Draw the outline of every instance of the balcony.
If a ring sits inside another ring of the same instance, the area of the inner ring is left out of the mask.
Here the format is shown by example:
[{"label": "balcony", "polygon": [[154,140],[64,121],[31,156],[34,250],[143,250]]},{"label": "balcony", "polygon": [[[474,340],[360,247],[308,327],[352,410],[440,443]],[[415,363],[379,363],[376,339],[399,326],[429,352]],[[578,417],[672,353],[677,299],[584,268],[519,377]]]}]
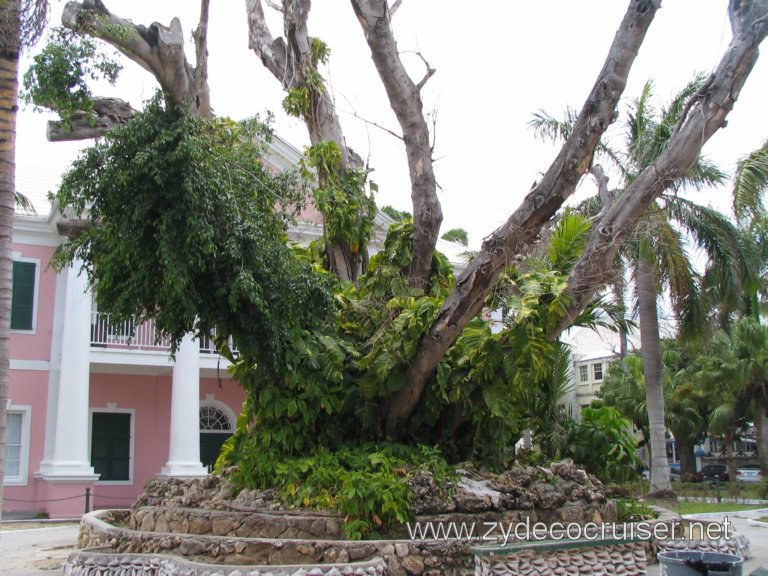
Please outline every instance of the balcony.
[{"label": "balcony", "polygon": [[[170,352],[170,340],[166,337],[158,337],[154,321],[149,319],[138,322],[134,320],[117,323],[112,322],[109,313],[93,311],[91,319],[91,348],[102,349],[144,352]],[[200,353],[208,355],[218,353],[214,343],[215,334],[210,337],[200,340]],[[237,349],[230,338],[230,347],[233,353],[237,355]]]}]

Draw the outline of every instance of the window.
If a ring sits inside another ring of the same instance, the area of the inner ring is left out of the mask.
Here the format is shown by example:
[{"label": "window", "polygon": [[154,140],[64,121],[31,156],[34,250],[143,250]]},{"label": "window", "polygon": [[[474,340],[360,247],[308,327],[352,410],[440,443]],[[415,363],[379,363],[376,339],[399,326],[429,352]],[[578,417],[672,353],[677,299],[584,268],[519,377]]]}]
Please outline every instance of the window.
[{"label": "window", "polygon": [[209,404],[201,406],[200,411],[200,451],[201,463],[211,471],[217,460],[223,444],[234,432],[233,420],[222,408],[212,405],[210,400]]},{"label": "window", "polygon": [[20,330],[34,330],[34,324],[35,290],[37,267],[35,262],[21,261],[14,261],[12,271],[12,296],[11,329]]},{"label": "window", "polygon": [[603,379],[603,364],[601,363],[596,363],[592,365],[593,367],[593,376],[594,381],[602,381]]},{"label": "window", "polygon": [[29,444],[29,428],[31,407],[12,407],[7,410],[6,426],[5,471],[4,486],[27,485],[27,468]]},{"label": "window", "polygon": [[588,366],[586,365],[583,365],[579,366],[579,381],[582,382],[587,382],[588,380]]},{"label": "window", "polygon": [[112,481],[123,482],[131,480],[131,442],[132,438],[131,429],[131,413],[121,412],[93,412],[92,417],[91,450],[91,463],[96,474],[100,475],[99,482]]}]

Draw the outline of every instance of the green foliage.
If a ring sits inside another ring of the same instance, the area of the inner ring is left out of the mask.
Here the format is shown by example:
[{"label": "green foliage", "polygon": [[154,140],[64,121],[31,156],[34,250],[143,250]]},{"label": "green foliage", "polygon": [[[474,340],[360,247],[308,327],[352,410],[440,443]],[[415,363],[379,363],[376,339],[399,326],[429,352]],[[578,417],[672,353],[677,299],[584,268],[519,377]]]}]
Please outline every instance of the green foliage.
[{"label": "green foliage", "polygon": [[249,437],[238,468],[233,477],[234,482],[243,486],[276,489],[278,499],[289,508],[313,508],[334,510],[346,517],[345,532],[349,539],[362,539],[380,536],[397,523],[402,524],[412,519],[409,510],[413,495],[408,483],[409,478],[414,472],[428,471],[443,490],[451,490],[455,475],[438,450],[424,446],[413,447],[390,443],[343,446],[334,451],[317,449],[300,456],[288,457],[281,453],[253,444],[253,437]]},{"label": "green foliage", "polygon": [[636,499],[630,499],[622,498],[616,500],[617,508],[617,522],[636,522],[654,519],[658,516],[647,504]]},{"label": "green foliage", "polygon": [[616,409],[611,407],[589,408],[582,410],[580,422],[573,424],[567,446],[566,454],[579,464],[583,465],[585,469],[605,482],[623,482],[634,478],[640,462],[635,455],[636,445],[631,433],[631,423],[622,417]]},{"label": "green foliage", "polygon": [[331,242],[342,243],[347,246],[351,254],[357,255],[367,250],[368,240],[372,232],[376,206],[372,196],[366,193],[369,170],[348,167],[342,171],[341,167],[342,159],[341,152],[335,142],[329,141],[316,144],[306,149],[306,177],[311,177],[311,168],[316,173],[318,184],[313,193],[314,206],[323,214],[326,238]]},{"label": "green foliage", "polygon": [[385,205],[379,209],[396,221],[400,221],[408,219],[412,219],[412,214],[406,211],[401,211],[389,205]]},{"label": "green foliage", "polygon": [[70,126],[73,112],[91,112],[93,108],[92,94],[87,84],[88,80],[106,79],[110,84],[114,84],[122,66],[112,58],[99,51],[91,39],[62,28],[53,28],[47,45],[40,54],[36,55],[31,66],[24,76],[21,97],[24,102],[34,104],[36,108],[46,108],[58,111],[66,127]]},{"label": "green foliage", "polygon": [[441,237],[444,240],[451,242],[457,243],[463,246],[468,246],[468,234],[466,230],[462,228],[454,228],[445,232]]},{"label": "green foliage", "polygon": [[287,94],[282,103],[283,108],[288,115],[299,118],[304,116],[311,110],[311,98],[309,90],[306,86],[301,86],[289,89]]},{"label": "green foliage", "polygon": [[311,53],[311,58],[313,66],[317,67],[320,64],[327,64],[331,51],[327,44],[317,37],[310,37],[311,47],[310,45]]},{"label": "green foliage", "polygon": [[248,362],[257,357],[266,369],[282,366],[292,333],[328,315],[332,309],[329,279],[296,259],[285,243],[289,214],[276,212],[274,205],[291,206],[302,200],[303,190],[294,174],[272,175],[261,163],[262,139],[269,136],[269,129],[256,121],[242,125],[226,119],[194,119],[180,111],[163,107],[158,97],[124,128],[112,131],[104,140],[83,153],[64,177],[58,197],[61,207],[70,207],[78,216],[86,214],[98,224],[60,249],[58,264],[81,260],[94,284],[98,282],[97,296],[100,309],[109,310],[120,319],[137,317],[154,318],[159,330],[177,342],[190,331],[205,335],[213,332],[234,337]]}]

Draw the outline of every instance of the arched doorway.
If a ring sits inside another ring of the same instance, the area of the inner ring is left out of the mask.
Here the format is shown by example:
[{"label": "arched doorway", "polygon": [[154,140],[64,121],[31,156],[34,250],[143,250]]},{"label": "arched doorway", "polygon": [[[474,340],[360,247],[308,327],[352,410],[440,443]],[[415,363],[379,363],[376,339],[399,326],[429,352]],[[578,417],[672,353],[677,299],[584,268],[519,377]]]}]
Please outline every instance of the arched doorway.
[{"label": "arched doorway", "polygon": [[234,424],[233,420],[222,407],[216,406],[211,401],[201,406],[200,411],[200,456],[203,466],[207,467],[210,473],[217,459],[223,443],[234,433]]}]

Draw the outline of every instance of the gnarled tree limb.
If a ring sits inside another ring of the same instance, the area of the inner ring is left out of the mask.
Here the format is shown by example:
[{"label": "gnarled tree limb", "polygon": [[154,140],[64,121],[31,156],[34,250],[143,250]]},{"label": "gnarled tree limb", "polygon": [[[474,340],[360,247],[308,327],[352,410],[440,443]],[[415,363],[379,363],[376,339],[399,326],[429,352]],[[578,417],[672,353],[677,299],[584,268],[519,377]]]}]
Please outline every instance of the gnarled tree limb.
[{"label": "gnarled tree limb", "polygon": [[98,98],[93,101],[93,109],[89,112],[74,112],[67,127],[62,121],[48,121],[47,138],[51,142],[82,140],[103,136],[112,129],[125,124],[137,113],[126,101],[114,98]]},{"label": "gnarled tree limb", "polygon": [[[85,0],[81,3],[67,2],[61,19],[65,27],[100,39],[112,45],[129,58],[153,74],[164,91],[173,103],[187,107],[194,115],[207,115],[211,114],[209,91],[207,81],[206,59],[198,63],[198,68],[192,67],[187,60],[184,51],[184,39],[181,24],[177,17],[172,20],[169,27],[155,22],[147,27],[133,23],[109,12],[102,0]],[[203,11],[198,29],[195,34],[198,56],[206,54],[207,0],[202,0]]]},{"label": "gnarled tree limb", "polygon": [[758,57],[758,47],[768,33],[768,2],[764,0],[753,2],[730,0],[729,9],[734,37],[713,75],[707,83],[705,93],[696,93],[694,103],[683,122],[671,137],[666,148],[651,165],[638,175],[622,196],[622,201],[613,203],[598,224],[594,226],[584,252],[568,278],[568,291],[572,299],[567,316],[549,336],[554,338],[567,328],[585,307],[601,284],[610,274],[620,242],[649,205],[673,182],[684,176],[695,162],[703,146],[715,132],[726,124],[726,119]]},{"label": "gnarled tree limb", "polygon": [[458,278],[453,292],[447,298],[409,367],[406,385],[396,394],[390,408],[387,425],[390,432],[395,434],[399,422],[407,421],[417,405],[427,384],[445,353],[458,337],[465,325],[480,312],[500,273],[513,262],[514,257],[535,241],[542,227],[555,213],[573,192],[580,179],[590,167],[596,147],[607,127],[615,120],[618,101],[623,92],[630,69],[660,4],[660,0],[632,0],[611,45],[603,67],[574,125],[573,131],[563,145],[559,154],[542,179],[528,194],[520,206],[507,221],[484,241],[482,249]]},{"label": "gnarled tree limb", "polygon": [[[319,75],[316,62],[312,61],[311,42],[307,27],[307,20],[311,4],[309,0],[284,0],[282,8],[284,27],[284,37],[274,38],[267,25],[261,0],[245,0],[249,27],[249,45],[265,66],[282,85],[286,92],[305,85],[308,73]],[[348,168],[359,168],[363,166],[362,159],[347,146],[334,104],[325,86],[314,83],[310,92],[311,106],[302,117],[307,127],[311,143],[335,142],[341,154],[339,176],[341,179]],[[363,255],[358,248],[339,242],[330,242],[327,249],[331,270],[342,279],[354,281],[362,271]]]},{"label": "gnarled tree limb", "polygon": [[408,159],[414,220],[413,257],[408,281],[413,288],[428,289],[433,255],[443,217],[440,203],[437,194],[429,130],[424,117],[420,89],[435,71],[427,64],[427,75],[418,85],[411,79],[402,63],[390,23],[390,13],[386,0],[350,0],[361,25],[375,65],[402,130]]}]

